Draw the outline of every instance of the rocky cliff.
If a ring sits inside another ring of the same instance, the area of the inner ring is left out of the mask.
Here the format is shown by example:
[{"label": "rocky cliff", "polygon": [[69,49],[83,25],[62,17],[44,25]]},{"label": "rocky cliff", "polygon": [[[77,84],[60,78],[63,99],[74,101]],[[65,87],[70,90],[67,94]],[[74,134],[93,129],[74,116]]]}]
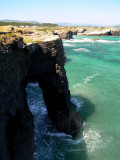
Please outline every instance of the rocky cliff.
[{"label": "rocky cliff", "polygon": [[75,111],[76,107],[70,102],[70,92],[68,88],[68,82],[65,71],[64,67],[65,59],[66,59],[64,50],[61,39],[57,37],[51,40],[39,43],[31,44],[28,45],[24,43],[22,38],[11,37],[7,38],[5,36],[0,42],[0,160],[33,160],[34,144],[34,129],[33,116],[29,109],[26,98],[25,88],[28,82],[28,81],[37,82],[43,91],[43,95],[46,106],[48,111],[48,115],[56,126],[58,130],[67,133],[71,133],[71,132],[80,128],[82,124],[81,116]]}]

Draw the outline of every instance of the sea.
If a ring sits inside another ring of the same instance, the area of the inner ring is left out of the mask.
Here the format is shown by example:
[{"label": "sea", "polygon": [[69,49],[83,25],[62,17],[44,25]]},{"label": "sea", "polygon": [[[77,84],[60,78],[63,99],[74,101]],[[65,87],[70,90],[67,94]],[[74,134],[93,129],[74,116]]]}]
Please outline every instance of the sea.
[{"label": "sea", "polygon": [[77,112],[79,112],[84,122],[82,128],[73,136],[57,131],[54,125],[48,117],[47,112],[42,95],[42,91],[39,87],[38,83],[29,83],[26,88],[28,104],[30,109],[34,116],[34,121],[35,127],[34,131],[35,135],[34,137],[35,141],[35,149],[34,156],[35,160],[120,160],[120,37],[108,36],[74,36],[74,39],[70,40],[64,40],[63,43],[66,55],[66,61],[65,68],[69,83],[69,87],[71,94],[71,100],[77,107]]}]

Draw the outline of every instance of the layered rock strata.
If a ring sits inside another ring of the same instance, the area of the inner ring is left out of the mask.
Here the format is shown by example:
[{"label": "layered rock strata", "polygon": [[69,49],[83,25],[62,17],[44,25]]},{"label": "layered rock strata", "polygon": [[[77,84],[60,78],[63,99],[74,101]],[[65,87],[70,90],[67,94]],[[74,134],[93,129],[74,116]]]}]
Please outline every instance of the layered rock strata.
[{"label": "layered rock strata", "polygon": [[65,60],[66,59],[64,49],[60,38],[55,38],[51,40],[40,43],[30,44],[28,45],[24,43],[22,38],[10,37],[12,38],[3,38],[0,42],[0,160],[33,160],[34,144],[34,129],[33,116],[29,109],[27,102],[25,88],[29,80],[30,81],[35,82],[37,81],[42,90],[45,103],[48,111],[48,115],[56,126],[58,130],[66,133],[70,133],[80,128],[82,124],[81,116],[76,112],[76,108],[70,101],[70,92],[68,88],[68,82],[64,68]]}]

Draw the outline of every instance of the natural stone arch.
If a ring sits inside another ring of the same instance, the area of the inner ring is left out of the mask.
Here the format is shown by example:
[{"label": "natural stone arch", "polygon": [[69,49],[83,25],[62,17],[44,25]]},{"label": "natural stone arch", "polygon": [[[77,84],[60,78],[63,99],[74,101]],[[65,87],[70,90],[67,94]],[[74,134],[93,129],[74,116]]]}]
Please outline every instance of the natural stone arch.
[{"label": "natural stone arch", "polygon": [[31,44],[27,45],[24,43],[22,38],[16,38],[7,43],[3,45],[1,41],[0,46],[0,94],[0,135],[0,160],[33,160],[34,144],[34,130],[33,117],[28,107],[26,96],[25,88],[28,80],[33,81],[38,81],[40,86],[43,91],[43,95],[48,112],[49,117],[50,117],[58,129],[66,133],[69,133],[77,129],[79,129],[82,124],[82,121],[79,115],[75,111],[75,107],[70,101],[70,92],[68,88],[68,83],[64,67],[65,59],[65,55],[61,39],[60,38],[45,42],[41,43]]}]

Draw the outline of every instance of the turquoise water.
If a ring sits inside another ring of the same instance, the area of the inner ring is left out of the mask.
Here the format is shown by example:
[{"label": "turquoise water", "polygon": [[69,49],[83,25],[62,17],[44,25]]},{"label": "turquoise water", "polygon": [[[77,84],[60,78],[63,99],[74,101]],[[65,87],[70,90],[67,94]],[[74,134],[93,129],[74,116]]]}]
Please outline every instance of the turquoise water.
[{"label": "turquoise water", "polygon": [[48,117],[42,96],[42,93],[37,84],[29,84],[27,88],[28,98],[28,102],[31,110],[35,118],[35,138],[36,150],[34,156],[36,160],[120,160],[120,108],[120,101],[119,97],[120,93],[120,37],[99,37],[75,36],[73,40],[67,40],[63,41],[66,54],[67,58],[67,62],[65,66],[67,75],[69,81],[69,85],[71,93],[71,101],[77,105],[77,110],[82,116],[84,121],[84,125],[75,137],[70,136],[63,133],[59,133]]}]

